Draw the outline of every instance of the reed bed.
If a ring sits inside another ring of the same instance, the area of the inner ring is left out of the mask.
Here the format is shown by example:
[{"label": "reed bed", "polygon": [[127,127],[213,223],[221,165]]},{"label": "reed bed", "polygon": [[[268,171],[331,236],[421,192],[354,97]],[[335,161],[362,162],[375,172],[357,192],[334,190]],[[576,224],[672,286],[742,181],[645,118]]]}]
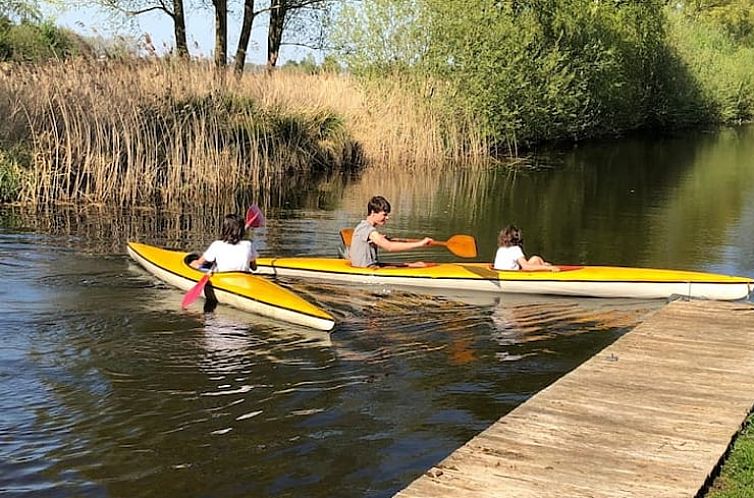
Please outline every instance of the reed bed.
[{"label": "reed bed", "polygon": [[324,73],[315,75],[286,71],[271,75],[248,73],[238,80],[202,63],[185,63],[169,60],[102,62],[81,60],[34,65],[5,65],[0,72],[0,111],[9,118],[0,124],[0,152],[19,147],[27,152],[14,161],[0,159],[0,170],[15,173],[16,200],[33,204],[46,204],[63,201],[122,205],[147,205],[170,206],[243,196],[256,197],[284,186],[301,185],[321,174],[375,164],[401,169],[436,168],[450,160],[481,163],[487,154],[486,145],[473,134],[471,119],[446,119],[423,97],[398,81],[380,86],[360,83],[348,76]]}]

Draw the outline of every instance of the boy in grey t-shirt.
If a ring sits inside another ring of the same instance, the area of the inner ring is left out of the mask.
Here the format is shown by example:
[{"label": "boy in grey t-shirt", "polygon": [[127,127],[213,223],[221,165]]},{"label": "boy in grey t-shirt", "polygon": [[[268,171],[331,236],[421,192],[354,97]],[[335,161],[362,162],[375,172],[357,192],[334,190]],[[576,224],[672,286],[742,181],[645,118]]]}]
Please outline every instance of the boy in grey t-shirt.
[{"label": "boy in grey t-shirt", "polygon": [[[367,206],[367,218],[361,221],[354,230],[349,253],[349,257],[352,266],[359,267],[379,266],[378,247],[390,252],[408,250],[431,245],[434,239],[426,237],[420,240],[408,242],[391,240],[379,233],[376,227],[385,225],[389,216],[391,209],[389,202],[383,196],[376,196],[371,198]],[[410,263],[406,266],[425,266],[425,263]]]}]

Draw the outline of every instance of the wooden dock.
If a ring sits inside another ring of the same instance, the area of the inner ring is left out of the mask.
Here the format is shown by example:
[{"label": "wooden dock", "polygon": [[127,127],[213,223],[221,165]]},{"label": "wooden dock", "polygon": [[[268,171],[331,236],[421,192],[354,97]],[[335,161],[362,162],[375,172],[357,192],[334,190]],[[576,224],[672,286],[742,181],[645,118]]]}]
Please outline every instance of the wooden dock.
[{"label": "wooden dock", "polygon": [[396,495],[402,498],[427,497],[695,497],[715,467],[754,404],[754,308],[750,304],[701,301],[675,301],[660,310],[610,346],[493,424]]}]

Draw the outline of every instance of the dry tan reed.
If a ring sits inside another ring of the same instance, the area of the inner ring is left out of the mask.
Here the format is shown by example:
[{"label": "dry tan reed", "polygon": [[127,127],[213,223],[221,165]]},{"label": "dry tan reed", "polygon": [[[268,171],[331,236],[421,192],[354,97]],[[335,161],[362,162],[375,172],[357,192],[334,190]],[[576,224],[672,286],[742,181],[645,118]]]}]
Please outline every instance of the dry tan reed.
[{"label": "dry tan reed", "polygon": [[328,74],[313,75],[284,71],[272,75],[246,74],[240,79],[219,75],[210,65],[179,63],[171,60],[104,63],[79,60],[35,66],[9,65],[0,72],[0,111],[7,117],[0,125],[0,147],[27,142],[34,159],[19,195],[28,203],[81,202],[133,205],[178,205],[189,202],[211,202],[244,194],[265,192],[290,181],[289,177],[366,164],[402,169],[443,167],[449,162],[482,162],[487,156],[487,145],[467,118],[446,118],[427,104],[428,100],[397,80],[364,86],[349,76]]}]

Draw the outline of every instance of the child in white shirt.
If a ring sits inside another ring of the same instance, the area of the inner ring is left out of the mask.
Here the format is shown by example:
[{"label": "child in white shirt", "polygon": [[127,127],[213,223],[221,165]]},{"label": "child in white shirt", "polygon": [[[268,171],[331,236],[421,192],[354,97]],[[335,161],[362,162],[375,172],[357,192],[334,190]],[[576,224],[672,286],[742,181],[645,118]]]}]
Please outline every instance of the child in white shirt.
[{"label": "child in white shirt", "polygon": [[539,256],[534,255],[527,259],[522,250],[523,244],[522,231],[513,225],[508,225],[499,233],[499,247],[496,253],[493,268],[497,270],[517,270],[532,271],[543,270],[557,272],[559,268],[546,261]]},{"label": "child in white shirt", "polygon": [[221,239],[213,242],[202,256],[190,263],[192,267],[199,269],[206,262],[215,263],[215,272],[245,271],[256,270],[256,259],[258,255],[251,241],[244,240],[245,232],[245,226],[243,218],[236,214],[225,215],[221,232]]}]

